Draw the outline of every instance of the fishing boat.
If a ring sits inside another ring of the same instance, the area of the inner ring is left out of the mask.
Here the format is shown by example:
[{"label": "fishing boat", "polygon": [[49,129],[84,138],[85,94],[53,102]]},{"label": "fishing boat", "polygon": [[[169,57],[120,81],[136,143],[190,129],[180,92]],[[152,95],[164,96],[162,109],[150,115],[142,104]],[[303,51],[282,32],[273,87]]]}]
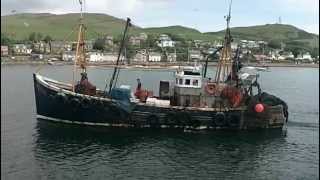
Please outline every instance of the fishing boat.
[{"label": "fishing boat", "polygon": [[[227,18],[227,25],[223,47],[214,52],[221,51],[217,69],[214,77],[207,77],[208,57],[205,65],[197,64],[178,67],[174,75],[174,81],[160,81],[159,95],[155,95],[150,91],[144,90],[141,82],[137,78],[137,86],[134,93],[129,85],[118,85],[117,80],[120,75],[119,66],[122,62],[120,57],[125,46],[125,41],[131,19],[127,20],[114,70],[108,86],[103,90],[98,89],[89,82],[87,73],[84,40],[84,28],[82,12],[79,25],[78,40],[76,51],[76,59],[74,65],[74,75],[72,83],[60,82],[36,73],[33,73],[37,118],[43,120],[48,120],[56,122],[95,126],[127,127],[138,128],[167,128],[190,129],[206,129],[210,130],[223,129],[231,129],[235,130],[254,129],[282,128],[288,120],[288,108],[286,103],[279,98],[262,91],[258,82],[259,73],[264,68],[242,67],[239,57],[239,51],[232,58],[231,45],[232,38],[229,26],[230,18],[230,9]],[[76,82],[75,77],[78,69],[81,69],[81,80]]]}]

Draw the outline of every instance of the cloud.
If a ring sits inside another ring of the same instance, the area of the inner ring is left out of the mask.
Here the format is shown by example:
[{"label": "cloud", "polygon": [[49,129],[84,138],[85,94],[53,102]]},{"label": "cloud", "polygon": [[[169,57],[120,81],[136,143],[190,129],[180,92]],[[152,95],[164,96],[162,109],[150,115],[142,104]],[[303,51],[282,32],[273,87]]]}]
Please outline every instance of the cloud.
[{"label": "cloud", "polygon": [[[100,13],[107,14],[121,18],[131,17],[135,25],[144,27],[157,26],[182,25],[196,28],[202,31],[209,31],[222,30],[225,26],[225,22],[222,18],[227,11],[227,1],[222,1],[202,0],[200,4],[198,0],[85,0],[85,12],[94,13]],[[275,22],[280,15],[282,17],[283,23],[292,24],[302,28],[309,32],[313,32],[319,34],[319,30],[318,26],[319,22],[319,0],[273,0],[265,1],[261,0],[257,1],[233,1],[233,10],[234,14],[231,23],[232,26],[241,26],[271,23]],[[16,10],[16,13],[30,12],[37,13],[52,13],[56,14],[73,13],[79,12],[80,6],[77,0],[1,0],[1,15],[10,14],[12,10]],[[253,5],[255,8],[248,10]]]},{"label": "cloud", "polygon": [[[80,6],[77,0],[58,0],[54,1],[50,0],[30,0],[26,1],[16,0],[1,0],[1,15],[8,14],[13,10],[17,10],[17,13],[28,12],[32,12],[36,13],[41,12],[49,12],[58,14],[74,12],[79,12]],[[168,0],[92,0],[88,1],[88,0],[84,2],[85,6],[85,10],[88,12],[105,13],[111,13],[115,15],[133,15],[138,13],[142,13],[144,8],[149,8],[151,7],[158,8],[173,1]]]},{"label": "cloud", "polygon": [[279,0],[275,1],[281,6],[278,7],[280,7],[284,10],[299,12],[302,12],[308,14],[316,14],[316,16],[319,12],[319,0],[284,0],[278,1]]}]

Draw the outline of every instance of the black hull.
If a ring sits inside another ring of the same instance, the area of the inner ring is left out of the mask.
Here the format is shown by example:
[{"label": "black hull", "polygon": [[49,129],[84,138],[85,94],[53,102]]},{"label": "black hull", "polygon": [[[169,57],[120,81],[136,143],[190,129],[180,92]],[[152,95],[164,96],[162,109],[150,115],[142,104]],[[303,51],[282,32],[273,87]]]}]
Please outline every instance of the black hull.
[{"label": "black hull", "polygon": [[165,128],[218,129],[246,129],[269,128],[281,128],[285,123],[285,118],[283,112],[283,108],[281,105],[269,107],[267,112],[260,114],[255,114],[251,112],[245,107],[234,109],[191,108],[179,107],[163,107],[147,105],[142,103],[133,103],[133,108],[129,111],[122,108],[117,101],[106,98],[101,98],[78,94],[72,92],[58,87],[46,82],[42,76],[34,74],[34,85],[37,110],[37,118],[59,122],[99,126],[134,127],[143,128],[147,127],[160,128]]}]

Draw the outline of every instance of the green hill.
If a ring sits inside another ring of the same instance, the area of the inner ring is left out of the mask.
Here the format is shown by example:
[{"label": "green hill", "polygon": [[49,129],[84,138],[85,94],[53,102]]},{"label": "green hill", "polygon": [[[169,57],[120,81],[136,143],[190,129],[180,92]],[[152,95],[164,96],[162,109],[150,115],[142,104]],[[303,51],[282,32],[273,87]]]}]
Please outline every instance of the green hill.
[{"label": "green hill", "polygon": [[[59,15],[44,13],[37,14],[26,13],[22,14],[19,14],[1,17],[1,31],[5,33],[6,29],[15,39],[20,40],[27,39],[27,38],[31,32],[40,32],[44,35],[49,35],[54,39],[65,39],[65,38],[77,24],[79,19],[79,14],[75,13]],[[265,41],[278,40],[286,43],[299,42],[305,43],[309,48],[313,48],[314,46],[319,47],[319,36],[302,30],[290,25],[274,24],[263,25],[246,27],[239,27],[231,28],[232,35],[235,40],[245,39],[250,40],[263,40]],[[100,35],[105,34],[109,34],[115,36],[119,36],[123,31],[125,20],[104,14],[88,13],[90,14],[85,14],[85,24],[87,24],[88,31],[87,36],[89,39],[96,38]],[[155,35],[163,33],[171,34],[186,39],[195,39],[211,41],[218,39],[223,39],[224,35],[224,31],[202,33],[195,29],[181,26],[158,27],[150,28],[141,28],[137,26],[133,26],[130,30],[131,35],[141,32],[145,32],[149,34],[155,34]],[[77,35],[73,34],[70,38],[75,39]]]},{"label": "green hill", "polygon": [[[1,16],[1,32],[5,32],[7,30],[11,34],[17,39],[26,39],[31,32],[40,32],[44,35],[50,35],[54,39],[58,39],[62,40],[74,29],[79,22],[79,13],[66,14],[62,15],[57,15],[45,13],[38,14],[24,13],[25,14],[20,14],[8,16]],[[84,23],[87,25],[88,35],[87,33],[88,38],[95,38],[100,34],[104,34],[119,35],[123,30],[125,24],[125,20],[124,20],[107,15],[103,14],[95,14],[91,13],[89,14],[85,14],[85,19]],[[136,31],[139,27],[134,27],[132,31]],[[76,35],[73,34],[72,38],[75,39]]]},{"label": "green hill", "polygon": [[144,28],[143,30],[148,33],[155,34],[170,34],[178,36],[185,39],[190,39],[209,40],[214,40],[218,37],[215,36],[204,34],[199,31],[195,29],[182,26],[170,26],[166,27],[160,27]]}]

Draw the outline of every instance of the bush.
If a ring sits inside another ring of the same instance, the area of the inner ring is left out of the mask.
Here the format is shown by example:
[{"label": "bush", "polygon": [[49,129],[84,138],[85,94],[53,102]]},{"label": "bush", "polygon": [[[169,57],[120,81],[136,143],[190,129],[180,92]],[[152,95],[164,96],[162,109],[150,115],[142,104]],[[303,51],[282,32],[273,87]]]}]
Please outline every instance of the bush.
[{"label": "bush", "polygon": [[105,45],[104,47],[105,43],[104,39],[99,39],[101,38],[97,39],[96,39],[93,45],[93,49],[98,50],[104,51],[103,50],[105,49]]},{"label": "bush", "polygon": [[281,47],[281,42],[278,40],[274,40],[276,39],[269,41],[268,43],[268,47],[275,49],[280,49]]}]

